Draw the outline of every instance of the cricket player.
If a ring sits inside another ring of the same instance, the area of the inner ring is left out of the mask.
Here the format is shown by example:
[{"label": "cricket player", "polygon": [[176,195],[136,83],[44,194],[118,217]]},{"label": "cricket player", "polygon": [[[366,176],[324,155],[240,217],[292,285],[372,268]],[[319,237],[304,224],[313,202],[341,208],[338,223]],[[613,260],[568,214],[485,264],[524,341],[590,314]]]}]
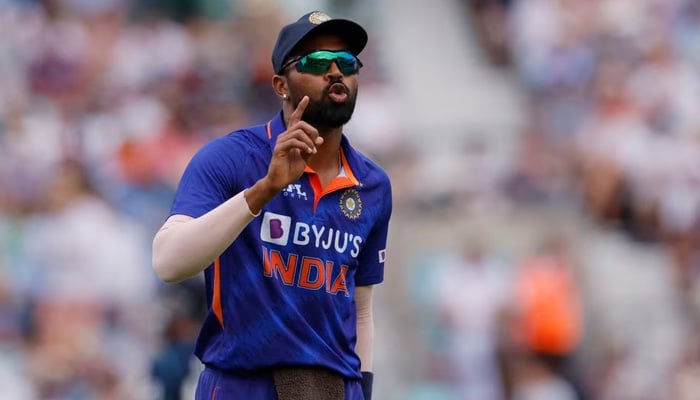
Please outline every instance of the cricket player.
[{"label": "cricket player", "polygon": [[358,91],[358,78],[362,63],[358,57],[368,41],[366,30],[353,21],[332,18],[315,10],[281,29],[272,54],[272,88],[281,101],[281,111],[266,123],[237,130],[204,145],[189,163],[181,179],[169,217],[153,239],[153,269],[165,282],[178,282],[204,272],[209,309],[198,337],[195,353],[204,365],[195,395],[197,400],[226,399],[371,399],[373,375],[372,370],[373,338],[372,287],[383,280],[388,228],[392,209],[391,184],[383,169],[352,146],[342,130],[353,114]]}]

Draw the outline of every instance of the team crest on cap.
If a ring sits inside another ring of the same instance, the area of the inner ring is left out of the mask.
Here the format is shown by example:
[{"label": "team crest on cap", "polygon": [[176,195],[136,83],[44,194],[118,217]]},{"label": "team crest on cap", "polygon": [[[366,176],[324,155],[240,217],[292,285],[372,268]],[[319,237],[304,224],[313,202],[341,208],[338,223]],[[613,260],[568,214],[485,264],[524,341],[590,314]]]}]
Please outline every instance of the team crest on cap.
[{"label": "team crest on cap", "polygon": [[353,220],[357,219],[360,215],[362,211],[362,202],[360,198],[359,193],[354,189],[348,189],[341,195],[339,203],[341,210],[346,217]]},{"label": "team crest on cap", "polygon": [[308,18],[309,22],[315,25],[321,24],[322,23],[331,19],[331,17],[326,14],[322,12],[317,11],[312,13],[311,13]]}]

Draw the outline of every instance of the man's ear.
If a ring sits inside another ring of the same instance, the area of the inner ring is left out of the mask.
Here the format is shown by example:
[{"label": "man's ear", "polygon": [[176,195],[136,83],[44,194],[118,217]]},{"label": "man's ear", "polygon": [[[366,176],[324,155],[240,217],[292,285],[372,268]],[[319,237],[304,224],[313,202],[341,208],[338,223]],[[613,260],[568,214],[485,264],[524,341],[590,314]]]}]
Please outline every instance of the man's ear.
[{"label": "man's ear", "polygon": [[287,84],[287,77],[279,75],[274,75],[272,79],[272,86],[274,91],[277,96],[283,100],[288,100],[289,96]]}]

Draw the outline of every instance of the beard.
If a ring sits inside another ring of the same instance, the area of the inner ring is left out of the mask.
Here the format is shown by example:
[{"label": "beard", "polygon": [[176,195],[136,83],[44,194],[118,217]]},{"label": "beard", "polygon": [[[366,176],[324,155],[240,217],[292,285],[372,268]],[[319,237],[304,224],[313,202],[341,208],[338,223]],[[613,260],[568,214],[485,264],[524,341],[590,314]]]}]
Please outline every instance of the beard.
[{"label": "beard", "polygon": [[[314,100],[310,98],[310,101],[302,116],[302,120],[314,126],[328,128],[336,128],[345,125],[351,118],[355,108],[357,92],[348,92],[348,97],[346,101],[342,103],[332,102],[325,92],[321,95],[321,100]],[[303,97],[303,95],[298,98],[293,98],[293,105],[295,109]]]}]

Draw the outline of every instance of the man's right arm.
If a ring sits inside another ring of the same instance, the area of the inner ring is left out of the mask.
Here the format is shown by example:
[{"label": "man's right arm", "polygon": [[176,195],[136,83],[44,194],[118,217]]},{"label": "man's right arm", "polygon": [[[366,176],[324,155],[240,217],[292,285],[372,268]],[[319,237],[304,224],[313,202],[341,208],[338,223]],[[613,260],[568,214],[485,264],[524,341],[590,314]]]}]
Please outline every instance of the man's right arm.
[{"label": "man's right arm", "polygon": [[268,188],[264,180],[260,180],[250,188],[237,194],[209,212],[197,218],[179,214],[170,216],[156,234],[153,241],[152,266],[159,278],[166,282],[178,282],[191,277],[199,273],[212,263],[238,236],[245,227],[259,214],[261,209],[277,192]]},{"label": "man's right arm", "polygon": [[265,205],[284,188],[302,175],[309,157],[316,152],[316,146],[323,144],[323,139],[315,128],[300,119],[310,100],[306,95],[300,102],[288,121],[288,129],[277,138],[266,176],[257,181],[254,185],[242,191],[205,214],[197,218],[179,214],[172,215],[154,237],[152,261],[153,269],[161,280],[168,282],[178,282],[196,275],[202,271],[229,247],[251,220],[257,216]]}]

